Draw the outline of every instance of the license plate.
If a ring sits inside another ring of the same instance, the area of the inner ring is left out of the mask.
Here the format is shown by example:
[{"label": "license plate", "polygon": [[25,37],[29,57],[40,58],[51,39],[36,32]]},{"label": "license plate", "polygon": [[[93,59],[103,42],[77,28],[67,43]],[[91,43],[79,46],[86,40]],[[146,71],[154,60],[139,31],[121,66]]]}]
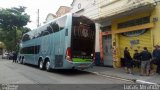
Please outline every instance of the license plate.
[{"label": "license plate", "polygon": [[80,65],[80,67],[85,67],[87,65],[82,65],[84,64]]}]

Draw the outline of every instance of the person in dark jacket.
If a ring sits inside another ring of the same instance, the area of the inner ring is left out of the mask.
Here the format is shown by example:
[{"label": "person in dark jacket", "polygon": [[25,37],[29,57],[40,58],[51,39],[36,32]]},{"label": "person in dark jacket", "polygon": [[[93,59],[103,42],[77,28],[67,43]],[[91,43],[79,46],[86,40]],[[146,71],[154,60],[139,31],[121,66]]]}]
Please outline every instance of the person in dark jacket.
[{"label": "person in dark jacket", "polygon": [[144,50],[140,53],[141,61],[141,74],[142,76],[145,75],[149,76],[150,65],[150,61],[152,57],[151,53],[148,51],[147,47],[144,47]]},{"label": "person in dark jacket", "polygon": [[160,46],[158,44],[157,47],[158,48],[153,51],[153,56],[156,60],[157,67],[157,71],[156,71],[159,75],[160,73]]},{"label": "person in dark jacket", "polygon": [[158,55],[158,45],[154,46],[153,54],[152,52],[153,59],[157,59]]},{"label": "person in dark jacket", "polygon": [[140,58],[140,53],[138,53],[138,50],[134,50],[135,52],[133,56],[134,64],[134,66],[140,68],[140,63],[141,65]]},{"label": "person in dark jacket", "polygon": [[125,65],[126,73],[132,74],[132,59],[130,55],[130,53],[128,47],[125,47],[124,54],[124,59]]},{"label": "person in dark jacket", "polygon": [[14,50],[13,55],[13,62],[15,62],[16,64],[17,60],[17,54]]}]

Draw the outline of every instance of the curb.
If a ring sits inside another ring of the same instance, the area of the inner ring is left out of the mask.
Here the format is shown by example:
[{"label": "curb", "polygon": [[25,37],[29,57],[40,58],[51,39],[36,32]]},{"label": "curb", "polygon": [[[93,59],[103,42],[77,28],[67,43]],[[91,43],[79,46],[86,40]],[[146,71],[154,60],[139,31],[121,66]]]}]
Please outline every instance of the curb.
[{"label": "curb", "polygon": [[159,85],[156,83],[154,83],[142,80],[136,80],[135,83],[142,84],[148,84]]},{"label": "curb", "polygon": [[115,79],[121,80],[129,82],[132,82],[136,84],[146,84],[159,85],[156,83],[150,82],[142,80],[134,79],[128,79],[126,78],[113,76],[104,74],[97,72],[89,72],[93,74],[94,74],[105,77]]},{"label": "curb", "polygon": [[99,76],[101,76],[109,78],[116,79],[129,82],[133,82],[134,84],[135,80],[133,79],[128,79],[120,77],[113,76],[104,74],[97,72],[91,72],[89,73],[95,74]]}]

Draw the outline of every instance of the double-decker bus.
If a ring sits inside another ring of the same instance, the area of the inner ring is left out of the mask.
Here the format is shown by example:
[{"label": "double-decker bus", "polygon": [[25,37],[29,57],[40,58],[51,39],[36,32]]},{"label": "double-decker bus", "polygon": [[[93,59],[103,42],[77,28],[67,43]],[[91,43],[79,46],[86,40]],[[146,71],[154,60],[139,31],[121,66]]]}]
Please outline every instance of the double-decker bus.
[{"label": "double-decker bus", "polygon": [[95,43],[95,25],[93,21],[89,19],[84,16],[78,16],[71,13],[70,13],[63,16],[53,20],[42,26],[36,29],[24,34],[20,44],[20,50],[18,55],[18,59],[20,63],[26,63],[36,65],[41,69],[45,69],[48,71],[52,69],[85,69],[91,67],[92,67],[93,64]]}]

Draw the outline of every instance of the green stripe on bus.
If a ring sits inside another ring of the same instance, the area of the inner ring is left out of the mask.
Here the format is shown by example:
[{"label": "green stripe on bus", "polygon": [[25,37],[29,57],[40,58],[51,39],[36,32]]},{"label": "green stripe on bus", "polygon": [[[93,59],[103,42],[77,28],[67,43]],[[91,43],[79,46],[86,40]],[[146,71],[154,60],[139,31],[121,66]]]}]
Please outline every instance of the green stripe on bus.
[{"label": "green stripe on bus", "polygon": [[72,58],[73,62],[91,62],[91,59],[86,59],[76,58]]}]

